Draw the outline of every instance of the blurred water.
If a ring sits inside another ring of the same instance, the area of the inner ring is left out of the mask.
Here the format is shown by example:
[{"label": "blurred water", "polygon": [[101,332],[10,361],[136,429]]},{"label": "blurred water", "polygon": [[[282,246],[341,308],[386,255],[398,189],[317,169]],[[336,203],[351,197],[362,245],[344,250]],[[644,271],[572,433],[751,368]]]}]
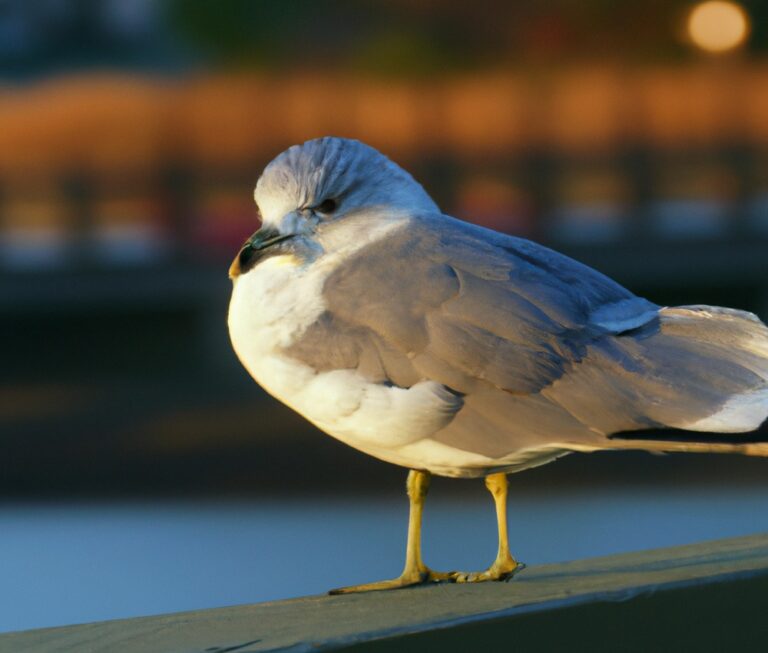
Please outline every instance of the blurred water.
[{"label": "blurred water", "polygon": [[[401,569],[406,523],[405,499],[385,498],[345,500],[321,498],[309,500],[261,500],[214,503],[172,502],[77,505],[0,505],[0,631],[5,631],[263,601],[323,592],[332,587],[395,576]],[[696,488],[686,487],[639,491],[611,489],[510,497],[510,532],[514,552],[524,562],[535,564],[768,531],[768,488]],[[437,569],[477,569],[489,564],[495,552],[495,527],[491,501],[480,493],[475,497],[441,497],[433,492],[428,501],[425,519],[424,548],[427,563]]]}]

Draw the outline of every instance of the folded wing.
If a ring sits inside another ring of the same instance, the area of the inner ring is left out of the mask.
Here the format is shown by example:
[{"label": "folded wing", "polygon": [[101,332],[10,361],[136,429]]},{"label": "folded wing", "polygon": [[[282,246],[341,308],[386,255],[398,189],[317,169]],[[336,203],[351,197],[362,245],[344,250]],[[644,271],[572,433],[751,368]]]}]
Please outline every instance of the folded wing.
[{"label": "folded wing", "polygon": [[[741,312],[702,308],[663,309],[635,295],[603,275],[547,248],[439,215],[416,217],[387,240],[373,243],[337,269],[324,284],[325,314],[293,348],[319,368],[356,368],[373,381],[407,387],[429,378],[464,396],[464,405],[449,425],[431,437],[447,445],[501,460],[526,450],[607,448],[614,445],[606,437],[613,433],[666,426],[689,428],[715,425],[726,431],[755,428],[768,411],[764,404],[768,334],[763,324]],[[732,397],[751,396],[752,407],[722,412]],[[733,348],[733,333],[748,344]],[[720,310],[716,319],[701,317],[706,311]],[[707,335],[717,323],[717,336]],[[709,419],[721,412],[720,422]]]}]

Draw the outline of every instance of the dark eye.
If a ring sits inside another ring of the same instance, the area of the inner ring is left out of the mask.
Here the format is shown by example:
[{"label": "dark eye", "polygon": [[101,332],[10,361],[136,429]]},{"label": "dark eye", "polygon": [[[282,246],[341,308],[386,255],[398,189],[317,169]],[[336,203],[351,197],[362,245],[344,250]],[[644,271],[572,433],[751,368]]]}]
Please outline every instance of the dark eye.
[{"label": "dark eye", "polygon": [[317,210],[322,213],[328,214],[332,213],[337,209],[338,205],[337,200],[333,199],[327,199],[317,206]]}]

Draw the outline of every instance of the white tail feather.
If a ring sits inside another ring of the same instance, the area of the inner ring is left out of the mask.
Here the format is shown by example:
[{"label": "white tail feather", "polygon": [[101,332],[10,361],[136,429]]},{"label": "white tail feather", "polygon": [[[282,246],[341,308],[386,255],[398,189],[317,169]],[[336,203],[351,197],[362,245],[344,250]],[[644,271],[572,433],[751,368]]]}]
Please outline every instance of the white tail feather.
[{"label": "white tail feather", "polygon": [[[716,348],[717,355],[711,359],[711,364],[716,366],[718,360],[733,362],[762,379],[742,392],[726,397],[722,405],[712,414],[690,422],[670,425],[688,430],[730,433],[744,432],[756,429],[768,418],[768,328],[754,314],[739,310],[707,306],[684,306],[661,309],[660,314],[663,332],[681,336]],[[702,364],[706,364],[707,358],[702,358]]]},{"label": "white tail feather", "polygon": [[761,389],[731,397],[719,411],[703,419],[687,424],[683,428],[694,431],[733,433],[750,431],[759,428],[768,415],[768,384]]}]

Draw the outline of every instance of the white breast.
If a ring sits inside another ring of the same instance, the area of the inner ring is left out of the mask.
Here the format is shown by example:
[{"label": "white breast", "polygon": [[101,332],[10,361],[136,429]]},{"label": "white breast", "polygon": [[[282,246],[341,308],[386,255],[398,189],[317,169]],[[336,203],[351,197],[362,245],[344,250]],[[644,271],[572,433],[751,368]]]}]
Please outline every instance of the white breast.
[{"label": "white breast", "polygon": [[300,360],[287,356],[284,352],[325,310],[321,292],[325,280],[351,253],[375,239],[386,237],[390,231],[404,226],[402,221],[391,221],[369,231],[366,238],[336,254],[326,254],[308,265],[291,256],[273,256],[235,280],[228,321],[233,346],[242,363],[258,383],[271,394],[303,415],[323,430],[353,446],[367,450],[374,448],[392,449],[415,442],[437,431],[451,421],[458,399],[436,382],[424,381],[406,389],[370,382],[355,370],[337,370],[318,373]]},{"label": "white breast", "polygon": [[[233,346],[241,361],[256,380],[273,394],[287,403],[294,391],[293,387],[307,382],[307,378],[293,379],[288,373],[298,361],[287,359],[282,352],[297,340],[326,310],[322,295],[325,280],[350,256],[362,248],[389,235],[392,231],[405,226],[406,220],[373,221],[366,223],[352,224],[350,229],[334,237],[342,243],[331,242],[327,252],[310,262],[304,262],[291,255],[273,256],[261,262],[251,270],[235,279],[229,311],[228,323]],[[269,360],[273,358],[282,359],[282,363]]]},{"label": "white breast", "polygon": [[358,241],[358,246],[322,256],[306,266],[292,256],[271,257],[235,280],[228,321],[231,339],[238,357],[256,381],[272,395],[301,414],[328,434],[370,455],[403,466],[429,470],[446,476],[478,476],[499,465],[513,464],[517,458],[495,460],[443,444],[430,437],[449,424],[453,418],[459,399],[436,382],[425,380],[406,389],[370,382],[355,370],[350,369],[318,372],[308,365],[284,353],[326,309],[321,291],[325,280],[355,250],[389,234],[390,230],[404,227],[403,221],[382,224]]},{"label": "white breast", "polygon": [[[425,469],[445,476],[479,476],[491,469],[515,463],[520,455],[530,457],[530,451],[495,460],[441,443],[431,437],[452,421],[459,399],[436,382],[425,380],[406,389],[370,382],[355,370],[345,369],[318,373],[310,366],[284,353],[326,309],[322,294],[324,281],[356,248],[350,247],[333,255],[324,255],[306,266],[292,256],[271,257],[235,280],[228,320],[231,340],[238,357],[255,380],[272,395],[301,414],[328,434],[368,454],[389,462],[412,468]],[[390,230],[403,227],[403,221],[383,224],[359,240],[359,248],[387,235]]]}]

